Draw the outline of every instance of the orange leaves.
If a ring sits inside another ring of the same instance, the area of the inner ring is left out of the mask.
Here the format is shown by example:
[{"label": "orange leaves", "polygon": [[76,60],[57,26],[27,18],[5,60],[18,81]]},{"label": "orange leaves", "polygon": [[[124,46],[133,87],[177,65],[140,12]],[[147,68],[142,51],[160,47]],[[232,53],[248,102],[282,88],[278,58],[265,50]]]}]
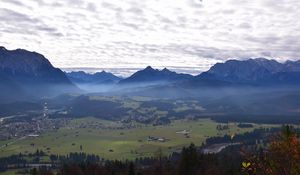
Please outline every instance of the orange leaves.
[{"label": "orange leaves", "polygon": [[[247,159],[253,161],[252,166],[257,170],[256,174],[259,175],[300,175],[300,142],[296,134],[291,129],[289,126],[285,126],[283,132],[277,138],[272,141],[267,149],[263,151],[261,151],[259,155],[253,156],[248,156]],[[246,168],[243,164],[242,170],[248,170]],[[252,175],[253,173],[248,171],[248,173],[247,175]],[[247,171],[243,171],[243,172],[247,172]]]}]

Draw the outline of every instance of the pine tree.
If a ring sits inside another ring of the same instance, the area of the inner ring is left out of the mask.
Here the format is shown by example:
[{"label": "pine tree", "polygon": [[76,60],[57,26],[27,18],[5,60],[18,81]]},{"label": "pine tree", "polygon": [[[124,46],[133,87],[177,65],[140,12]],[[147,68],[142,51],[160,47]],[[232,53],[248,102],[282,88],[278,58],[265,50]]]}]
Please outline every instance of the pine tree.
[{"label": "pine tree", "polygon": [[129,165],[129,170],[128,175],[135,175],[135,171],[133,162],[130,162]]}]

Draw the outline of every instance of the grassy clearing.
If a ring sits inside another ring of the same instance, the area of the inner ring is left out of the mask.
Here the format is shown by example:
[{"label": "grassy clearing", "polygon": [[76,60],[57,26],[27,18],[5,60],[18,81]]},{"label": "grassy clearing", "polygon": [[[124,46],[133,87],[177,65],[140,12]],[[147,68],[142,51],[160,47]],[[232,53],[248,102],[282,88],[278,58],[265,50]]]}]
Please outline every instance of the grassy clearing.
[{"label": "grassy clearing", "polygon": [[[83,118],[81,119],[74,119],[70,124],[70,126],[51,132],[43,134],[37,138],[28,138],[15,143],[7,147],[0,149],[0,156],[6,156],[19,153],[19,152],[26,153],[34,152],[38,149],[53,154],[66,154],[70,152],[82,152],[97,154],[108,159],[118,159],[122,160],[127,159],[132,159],[138,157],[151,156],[160,148],[163,150],[164,154],[168,154],[177,150],[179,150],[184,146],[188,145],[192,142],[199,146],[208,137],[227,134],[242,133],[253,130],[254,128],[246,128],[242,129],[237,127],[235,123],[230,124],[229,130],[219,131],[216,129],[217,123],[208,119],[203,119],[195,121],[183,120],[177,120],[168,125],[162,126],[157,126],[137,124],[135,123],[136,128],[124,129],[113,129],[123,125],[119,123],[92,118]],[[112,128],[100,129],[80,128],[74,130],[74,126],[82,125],[86,126],[96,123],[111,127]],[[148,136],[161,137],[168,139],[168,141],[164,142],[147,141]],[[177,134],[176,131],[181,131],[183,130],[190,131],[190,137],[186,138],[183,134]],[[267,125],[255,125],[255,128],[259,127],[271,127]],[[82,145],[83,150],[80,150],[80,145]]]},{"label": "grassy clearing", "polygon": [[16,173],[17,175],[16,170],[8,170],[10,171],[0,172],[0,175],[16,175]]}]

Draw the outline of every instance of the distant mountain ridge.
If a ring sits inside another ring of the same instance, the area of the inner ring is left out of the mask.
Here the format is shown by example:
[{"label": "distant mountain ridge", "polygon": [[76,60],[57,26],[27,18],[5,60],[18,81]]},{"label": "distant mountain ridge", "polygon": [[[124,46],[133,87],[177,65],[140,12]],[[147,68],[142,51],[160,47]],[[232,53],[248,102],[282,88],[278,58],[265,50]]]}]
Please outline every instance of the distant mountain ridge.
[{"label": "distant mountain ridge", "polygon": [[82,84],[80,83],[87,84],[113,84],[118,82],[123,78],[118,77],[111,73],[103,71],[101,72],[97,72],[92,74],[86,73],[83,71],[79,71],[75,72],[67,72],[66,74],[69,79],[74,83],[77,84]]},{"label": "distant mountain ridge", "polygon": [[129,77],[124,79],[120,81],[120,84],[125,84],[140,83],[167,82],[185,81],[193,78],[193,76],[188,74],[181,74],[171,71],[166,68],[165,68],[162,70],[154,69],[150,66],[149,66],[144,69],[139,71],[138,71]]},{"label": "distant mountain ridge", "polygon": [[206,86],[217,87],[224,86],[247,85],[279,85],[277,86],[286,85],[300,85],[300,61],[287,61],[284,63],[280,63],[275,60],[271,60],[263,58],[254,58],[256,59],[236,60],[229,60],[223,63],[218,63],[212,66],[209,70],[198,75],[194,76],[187,74],[180,74],[171,71],[167,69],[160,70],[154,69],[149,66],[142,70],[138,71],[129,77],[120,81],[120,84],[135,84],[151,82],[158,82],[177,83],[185,84],[184,87],[197,87]]},{"label": "distant mountain ridge", "polygon": [[[198,99],[203,107],[204,111],[196,113],[204,116],[219,115],[250,114],[257,115],[278,114],[299,115],[300,83],[300,61],[287,61],[283,63],[263,58],[236,60],[229,60],[223,63],[218,63],[213,66],[207,71],[195,76],[173,72],[165,68],[161,70],[155,69],[149,66],[141,70],[136,72],[127,78],[123,79],[112,74],[104,71],[93,74],[89,74],[82,71],[66,73],[55,67],[41,54],[20,49],[14,50],[8,50],[0,46],[0,105],[6,103],[1,110],[5,112],[15,111],[8,103],[17,102],[15,106],[19,109],[20,103],[16,101],[24,101],[28,102],[26,109],[30,109],[31,101],[36,101],[42,97],[46,97],[71,92],[75,92],[113,96],[138,96],[158,98],[183,99],[187,98]],[[78,107],[84,104],[87,109],[91,107],[89,103],[79,100]],[[80,108],[77,108],[78,112],[82,112]],[[74,84],[81,88],[80,91]],[[41,108],[38,105],[33,108]],[[58,106],[63,105],[60,102]]]},{"label": "distant mountain ridge", "polygon": [[119,91],[123,92],[125,86],[126,91],[135,90],[135,92],[139,91],[135,85],[145,85],[146,89],[140,89],[144,92],[159,92],[158,94],[164,93],[162,89],[166,91],[171,88],[175,93],[177,89],[184,89],[188,92],[189,88],[214,87],[214,88],[225,87],[233,87],[237,88],[241,85],[251,85],[268,86],[272,87],[277,86],[300,86],[300,61],[287,61],[283,63],[263,58],[239,60],[229,60],[223,63],[218,63],[214,65],[207,71],[195,76],[187,74],[178,73],[171,71],[166,68],[161,70],[155,69],[150,66],[136,72],[129,77],[123,79],[112,74],[104,71],[93,74],[89,74],[82,71],[66,73],[57,68],[53,67],[51,63],[42,55],[38,53],[29,51],[22,49],[10,50],[0,47],[0,99],[2,100],[11,98],[15,99],[19,99],[23,96],[26,98],[34,96],[44,96],[69,92],[77,92],[80,90],[73,84],[91,84],[93,92],[97,92],[98,88],[102,88],[102,92],[115,91]]},{"label": "distant mountain ridge", "polygon": [[300,61],[288,61],[284,63],[280,63],[274,60],[270,60],[263,58],[255,58],[257,59],[237,60],[229,60],[223,63],[218,63],[213,66],[206,72],[202,73],[195,78],[199,81],[208,80],[215,80],[228,82],[233,83],[253,84],[264,85],[276,85],[293,84],[297,85],[300,84]]},{"label": "distant mountain ridge", "polygon": [[9,100],[10,92],[14,92],[20,95],[17,96],[20,100],[22,95],[31,96],[44,96],[66,92],[78,91],[79,89],[73,84],[70,81],[66,76],[60,69],[53,67],[51,63],[42,55],[38,53],[28,51],[23,49],[9,50],[3,47],[0,47],[0,79],[2,80],[0,89],[2,90],[0,96],[4,98],[5,95]]}]

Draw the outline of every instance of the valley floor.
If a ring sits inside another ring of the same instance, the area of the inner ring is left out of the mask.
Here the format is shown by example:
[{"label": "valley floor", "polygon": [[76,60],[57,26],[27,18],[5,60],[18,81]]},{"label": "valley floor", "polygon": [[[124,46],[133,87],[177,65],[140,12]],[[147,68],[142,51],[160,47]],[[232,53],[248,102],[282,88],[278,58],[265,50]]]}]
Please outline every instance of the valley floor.
[{"label": "valley floor", "polygon": [[[36,152],[36,150],[41,150],[48,154],[54,154],[65,155],[71,152],[83,152],[92,154],[96,154],[106,159],[117,159],[122,160],[153,156],[158,149],[161,149],[165,155],[181,150],[183,146],[188,146],[191,142],[200,145],[208,138],[214,136],[232,135],[254,130],[255,128],[266,127],[273,127],[277,125],[269,125],[253,124],[253,128],[239,128],[237,123],[233,123],[225,124],[217,123],[209,119],[189,120],[177,120],[173,121],[169,124],[156,126],[137,123],[129,123],[125,124],[120,122],[115,122],[88,117],[87,118],[75,119],[71,120],[66,126],[59,129],[47,132],[35,137],[28,137],[15,141],[0,142],[1,145],[0,150],[0,157],[8,156],[14,154],[23,153],[27,154]],[[217,129],[217,125],[228,125],[229,129],[221,130]],[[13,144],[4,145],[10,142]]]}]

